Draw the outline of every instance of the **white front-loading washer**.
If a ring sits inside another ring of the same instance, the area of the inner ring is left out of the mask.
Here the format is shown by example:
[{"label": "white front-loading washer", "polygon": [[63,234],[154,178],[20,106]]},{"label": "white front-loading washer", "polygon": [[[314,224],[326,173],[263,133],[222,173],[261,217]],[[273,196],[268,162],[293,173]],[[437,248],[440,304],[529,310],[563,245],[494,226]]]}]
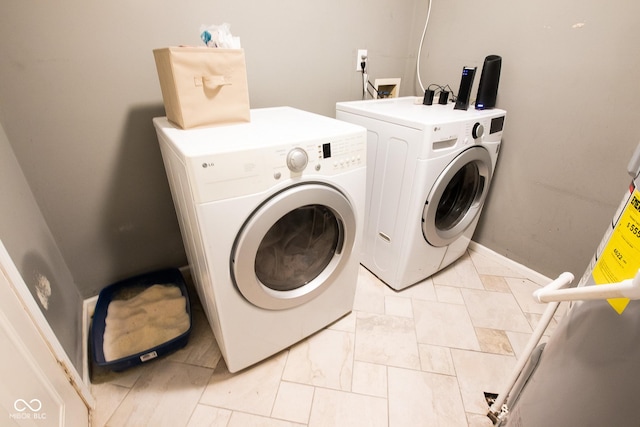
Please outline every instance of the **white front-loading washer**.
[{"label": "white front-loading washer", "polygon": [[364,194],[366,186],[366,130],[359,126],[288,107],[252,109],[250,123],[183,130],[173,125],[165,118],[154,119],[167,174],[190,266],[199,297],[230,373],[240,370],[287,348],[352,311],[356,285],[364,214]]},{"label": "white front-loading washer", "polygon": [[500,109],[482,110],[454,110],[453,104],[424,106],[419,97],[404,97],[379,100],[345,102],[336,104],[336,118],[366,127],[368,144],[367,153],[367,189],[362,264],[392,288],[400,290],[427,278],[450,264],[464,254],[475,230],[491,181],[498,156],[506,112]]}]

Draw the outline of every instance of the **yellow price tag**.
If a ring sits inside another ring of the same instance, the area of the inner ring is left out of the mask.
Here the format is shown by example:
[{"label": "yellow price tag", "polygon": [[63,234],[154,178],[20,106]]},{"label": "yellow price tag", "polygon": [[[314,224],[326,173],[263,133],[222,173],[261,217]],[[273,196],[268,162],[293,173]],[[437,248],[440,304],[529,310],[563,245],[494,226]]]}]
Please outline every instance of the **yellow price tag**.
[{"label": "yellow price tag", "polygon": [[[618,282],[634,277],[640,267],[640,192],[635,188],[633,193],[598,260],[593,269],[593,278],[596,285]],[[629,302],[629,298],[612,298],[607,300],[618,314],[622,314]]]}]

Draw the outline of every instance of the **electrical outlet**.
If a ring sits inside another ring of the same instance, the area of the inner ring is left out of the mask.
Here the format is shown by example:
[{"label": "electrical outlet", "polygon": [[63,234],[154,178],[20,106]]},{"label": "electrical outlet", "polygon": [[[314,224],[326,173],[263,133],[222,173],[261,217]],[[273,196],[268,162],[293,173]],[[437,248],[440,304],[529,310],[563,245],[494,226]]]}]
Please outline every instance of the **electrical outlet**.
[{"label": "electrical outlet", "polygon": [[356,66],[356,71],[363,71],[361,64],[364,60],[365,64],[365,68],[368,60],[367,51],[366,49],[358,49],[357,51]]}]

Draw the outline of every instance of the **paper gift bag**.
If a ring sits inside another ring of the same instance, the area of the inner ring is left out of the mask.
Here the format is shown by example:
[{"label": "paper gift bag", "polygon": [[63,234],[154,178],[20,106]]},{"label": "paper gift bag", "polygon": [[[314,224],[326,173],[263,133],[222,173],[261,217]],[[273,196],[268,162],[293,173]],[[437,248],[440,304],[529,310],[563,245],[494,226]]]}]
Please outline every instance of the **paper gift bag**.
[{"label": "paper gift bag", "polygon": [[170,47],[153,50],[167,118],[184,129],[200,126],[250,122],[250,110],[244,53],[243,49],[226,49],[202,47]]}]

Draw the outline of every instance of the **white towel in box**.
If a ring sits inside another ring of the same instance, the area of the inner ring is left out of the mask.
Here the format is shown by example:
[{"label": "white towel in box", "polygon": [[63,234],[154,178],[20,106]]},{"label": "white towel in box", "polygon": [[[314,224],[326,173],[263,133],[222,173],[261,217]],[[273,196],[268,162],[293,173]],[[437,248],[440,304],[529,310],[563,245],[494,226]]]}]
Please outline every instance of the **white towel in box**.
[{"label": "white towel in box", "polygon": [[169,285],[153,285],[137,295],[127,300],[119,300],[113,301],[108,305],[103,342],[103,350],[106,362],[116,360],[153,348],[181,335],[188,330],[190,325],[189,318],[186,308],[186,300],[178,287]]}]

